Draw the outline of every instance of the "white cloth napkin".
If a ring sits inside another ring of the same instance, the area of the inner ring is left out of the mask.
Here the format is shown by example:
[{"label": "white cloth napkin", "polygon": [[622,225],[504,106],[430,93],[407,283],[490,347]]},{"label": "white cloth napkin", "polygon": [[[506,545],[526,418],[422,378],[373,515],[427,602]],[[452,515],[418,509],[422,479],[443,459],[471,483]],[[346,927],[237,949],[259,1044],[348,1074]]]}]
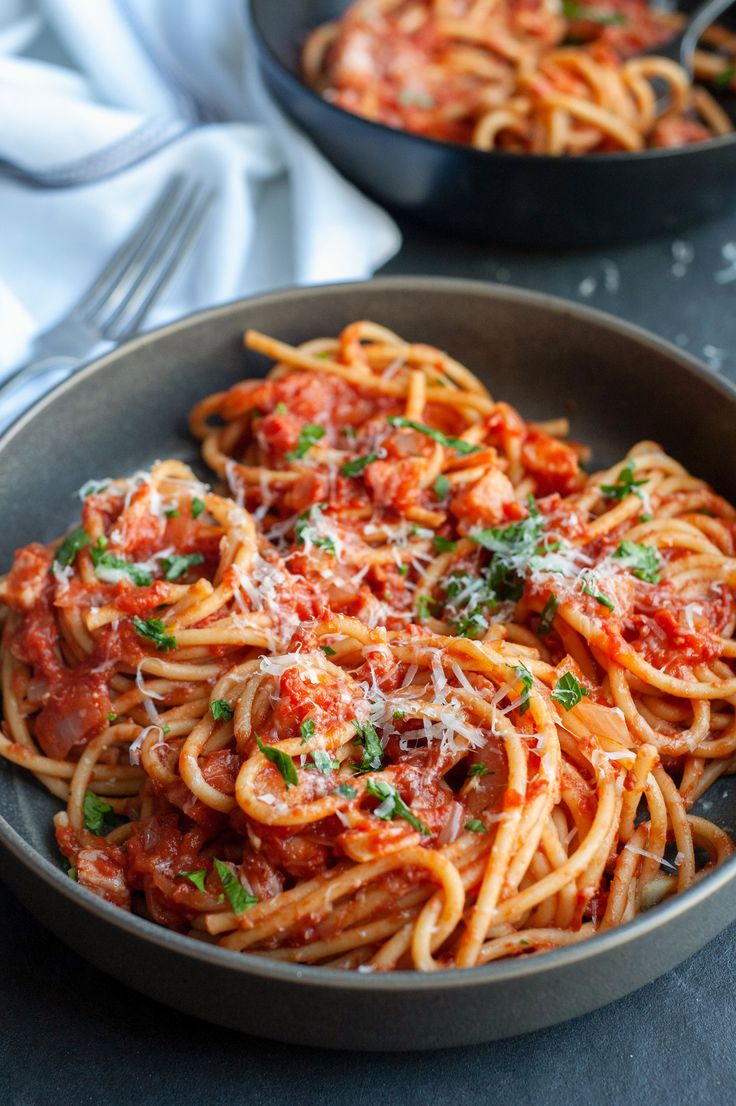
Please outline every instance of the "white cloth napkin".
[{"label": "white cloth napkin", "polygon": [[[388,216],[343,179],[265,96],[259,82],[242,0],[1,0],[0,43],[14,41],[9,9],[21,20],[39,16],[76,64],[76,71],[0,52],[0,379],[27,355],[32,335],[53,323],[73,305],[175,170],[193,174],[215,187],[217,197],[196,250],[146,322],[147,329],[192,311],[280,285],[366,278],[399,248],[399,232]],[[0,427],[16,414],[18,403],[0,408]],[[23,403],[39,394],[36,388],[23,394]]]}]

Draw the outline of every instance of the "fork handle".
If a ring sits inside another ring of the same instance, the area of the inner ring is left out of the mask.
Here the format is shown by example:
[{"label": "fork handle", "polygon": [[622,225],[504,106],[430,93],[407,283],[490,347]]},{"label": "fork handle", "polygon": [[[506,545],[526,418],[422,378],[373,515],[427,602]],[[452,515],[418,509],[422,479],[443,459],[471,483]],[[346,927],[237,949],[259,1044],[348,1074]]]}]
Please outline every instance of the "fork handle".
[{"label": "fork handle", "polygon": [[67,356],[52,356],[43,358],[33,359],[15,369],[10,376],[5,378],[0,386],[0,408],[20,392],[26,384],[42,376],[56,368],[68,368],[67,376],[81,363],[81,359]]}]

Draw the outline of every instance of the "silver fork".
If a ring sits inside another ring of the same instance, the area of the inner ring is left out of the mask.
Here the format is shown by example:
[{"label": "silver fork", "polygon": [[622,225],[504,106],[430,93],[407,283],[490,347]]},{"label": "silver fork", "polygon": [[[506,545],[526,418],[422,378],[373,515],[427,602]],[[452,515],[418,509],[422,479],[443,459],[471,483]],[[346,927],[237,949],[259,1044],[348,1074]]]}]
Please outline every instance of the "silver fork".
[{"label": "silver fork", "polygon": [[68,375],[79,367],[99,342],[107,340],[116,344],[138,332],[148,312],[160,297],[195,243],[215,194],[200,182],[188,182],[177,173],[170,179],[142,220],[111,258],[103,270],[66,316],[34,339],[29,360],[13,372],[0,386],[0,406],[29,382],[53,369],[65,368]]}]

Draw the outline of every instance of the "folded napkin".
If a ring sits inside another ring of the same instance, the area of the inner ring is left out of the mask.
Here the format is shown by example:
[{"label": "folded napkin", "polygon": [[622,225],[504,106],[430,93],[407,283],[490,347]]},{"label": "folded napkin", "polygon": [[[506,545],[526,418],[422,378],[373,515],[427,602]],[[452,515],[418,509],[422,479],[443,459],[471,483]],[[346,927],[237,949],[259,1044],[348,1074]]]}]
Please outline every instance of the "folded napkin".
[{"label": "folded napkin", "polygon": [[[366,278],[399,248],[399,233],[390,218],[343,179],[265,96],[258,79],[243,0],[42,0],[33,3],[0,0],[0,32],[9,6],[25,23],[36,14],[72,60],[75,70],[7,53],[0,55],[0,379],[27,355],[30,338],[65,313],[98,273],[173,171],[192,173],[215,189],[217,198],[195,251],[147,320],[147,329],[192,311],[280,285]],[[0,427],[16,414],[18,402],[0,408]],[[10,30],[0,42],[24,42]],[[38,387],[22,394],[24,403],[38,395]]]}]

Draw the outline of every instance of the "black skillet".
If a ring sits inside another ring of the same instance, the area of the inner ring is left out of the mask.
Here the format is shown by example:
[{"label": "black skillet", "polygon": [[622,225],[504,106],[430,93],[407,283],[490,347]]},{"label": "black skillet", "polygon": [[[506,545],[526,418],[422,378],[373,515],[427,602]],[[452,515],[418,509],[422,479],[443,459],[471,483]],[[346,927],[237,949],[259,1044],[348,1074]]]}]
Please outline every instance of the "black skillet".
[{"label": "black skillet", "polygon": [[248,0],[262,75],[271,94],[345,176],[391,210],[463,234],[519,246],[592,246],[637,239],[657,233],[675,232],[736,203],[736,134],[675,149],[650,149],[638,153],[557,157],[483,151],[428,139],[370,122],[327,103],[302,81],[299,62],[300,48],[310,30],[346,9],[349,0]]}]

